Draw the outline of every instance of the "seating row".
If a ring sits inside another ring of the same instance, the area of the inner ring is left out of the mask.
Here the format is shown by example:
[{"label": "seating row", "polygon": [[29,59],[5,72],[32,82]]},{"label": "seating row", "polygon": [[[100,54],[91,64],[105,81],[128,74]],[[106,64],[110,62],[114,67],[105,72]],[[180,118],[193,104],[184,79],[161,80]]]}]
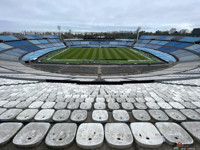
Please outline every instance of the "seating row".
[{"label": "seating row", "polygon": [[78,147],[85,149],[93,149],[100,148],[103,144],[104,138],[110,148],[126,149],[132,147],[136,144],[141,148],[159,148],[165,143],[168,145],[172,145],[181,144],[181,146],[189,146],[193,144],[194,140],[200,142],[199,130],[200,132],[200,122],[184,122],[180,125],[176,124],[177,123],[163,122],[155,123],[155,125],[151,123],[136,123],[134,122],[129,125],[122,123],[108,123],[103,126],[101,123],[83,123],[78,126],[77,124],[73,123],[58,123],[52,126],[50,123],[38,123],[34,122],[26,124],[24,127],[22,123],[10,123],[4,123],[0,124],[0,137],[1,135],[0,144],[1,146],[6,144],[12,140],[13,144],[19,147],[24,148],[29,148],[38,146],[43,140],[48,147],[55,148],[64,148],[70,145],[75,140]]},{"label": "seating row", "polygon": [[[189,120],[192,121],[200,121],[200,109],[192,110],[194,109],[183,109],[179,110],[173,109],[165,109],[164,111],[159,109],[141,110],[143,109],[132,109],[131,106],[133,105],[128,105],[124,106],[126,110],[118,109],[113,105],[111,109],[115,109],[110,112],[106,111],[104,107],[103,109],[102,103],[95,103],[94,106],[96,110],[92,110],[92,118],[93,122],[99,122],[103,123],[110,122],[129,122],[133,121],[152,122],[158,121],[157,122],[169,121],[171,120],[175,122],[181,122]],[[85,122],[88,118],[90,121],[90,116],[88,116],[91,112],[86,110],[91,109],[91,103],[81,103],[80,107],[81,109],[77,109],[76,103],[71,103],[68,105],[68,109],[62,109],[67,104],[60,102],[56,104],[55,109],[49,108],[50,104],[42,107],[46,109],[40,109],[42,110],[37,109],[39,102],[35,102],[30,105],[28,109],[22,109],[12,108],[10,109],[0,108],[0,121],[4,122],[11,121],[29,122],[35,120],[33,121],[54,122],[66,122],[69,118],[73,122],[78,122],[76,123]],[[63,104],[64,106],[60,106]],[[132,115],[130,114],[132,111]]]},{"label": "seating row", "polygon": [[119,46],[124,47],[130,47],[132,46],[134,42],[133,40],[129,40],[125,41],[126,40],[117,41],[119,40],[113,41],[89,41],[79,40],[75,40],[65,39],[65,41],[67,45],[67,46],[72,47],[100,47],[98,46],[103,47],[121,47]]}]

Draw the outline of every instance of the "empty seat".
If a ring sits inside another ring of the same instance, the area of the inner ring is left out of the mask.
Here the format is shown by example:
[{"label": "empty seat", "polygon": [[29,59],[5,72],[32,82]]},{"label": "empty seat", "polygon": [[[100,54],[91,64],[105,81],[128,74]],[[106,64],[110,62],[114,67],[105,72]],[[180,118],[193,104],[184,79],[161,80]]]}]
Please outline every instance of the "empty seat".
[{"label": "empty seat", "polygon": [[166,102],[158,102],[157,104],[163,109],[172,109],[172,106],[170,105]]},{"label": "empty seat", "polygon": [[147,107],[150,109],[160,109],[160,107],[154,102],[146,102]]},{"label": "empty seat", "polygon": [[119,104],[115,102],[109,102],[108,104],[108,108],[111,110],[116,110],[120,108]]},{"label": "empty seat", "polygon": [[85,98],[77,98],[76,97],[75,102],[81,103],[85,101]]},{"label": "empty seat", "polygon": [[189,145],[193,144],[194,141],[193,140],[189,134],[179,125],[175,123],[165,122],[159,122],[155,124],[156,126],[160,132],[165,138],[167,143],[171,145],[178,144],[176,143],[180,142],[184,145]]},{"label": "empty seat", "polygon": [[105,110],[94,110],[92,113],[92,119],[97,122],[106,122],[108,119],[108,112]]},{"label": "empty seat", "polygon": [[195,111],[191,109],[182,109],[184,110],[180,110],[187,118],[195,121],[199,121],[200,119],[200,114]]},{"label": "empty seat", "polygon": [[49,132],[46,137],[45,142],[47,145],[48,146],[54,148],[63,148],[67,146],[72,143],[74,139],[76,134],[77,126],[75,123],[58,123],[54,125]]},{"label": "empty seat", "polygon": [[18,131],[22,128],[23,124],[21,123],[1,123],[0,126],[0,146],[1,146],[9,142]]},{"label": "empty seat", "polygon": [[50,126],[50,123],[30,123],[28,124],[20,130],[16,136],[14,137],[13,142],[16,145],[20,147],[35,147],[41,143],[47,133],[48,130]]},{"label": "empty seat", "polygon": [[42,106],[44,102],[40,101],[36,101],[32,103],[31,103],[28,108],[38,109]]},{"label": "empty seat", "polygon": [[193,136],[195,140],[196,139],[199,143],[200,141],[200,122],[182,122],[181,124],[192,136],[192,138]]},{"label": "empty seat", "polygon": [[67,107],[67,108],[72,110],[80,108],[79,107],[79,102],[69,102],[68,106]]},{"label": "empty seat", "polygon": [[168,121],[169,119],[169,117],[161,110],[149,110],[149,113],[154,120],[159,121]]},{"label": "empty seat", "polygon": [[43,109],[50,109],[54,107],[55,103],[56,102],[46,102],[40,107]]},{"label": "empty seat", "polygon": [[138,103],[142,103],[146,102],[144,98],[140,97],[137,97],[136,100]]},{"label": "empty seat", "polygon": [[141,147],[152,148],[157,148],[161,146],[163,142],[162,136],[161,136],[159,132],[153,124],[149,123],[131,123],[130,127],[131,127],[132,132],[137,144],[141,146]]},{"label": "empty seat", "polygon": [[52,120],[53,118],[53,121],[58,122],[62,122],[67,121],[67,120],[69,117],[71,113],[71,111],[69,110],[57,110],[53,116]]},{"label": "empty seat", "polygon": [[94,102],[94,98],[85,98],[85,102],[88,103],[93,103]]},{"label": "empty seat", "polygon": [[54,109],[43,109],[41,110],[35,115],[34,120],[37,121],[49,121],[53,115],[55,111]]},{"label": "empty seat", "polygon": [[134,107],[132,103],[128,102],[129,103],[121,103],[123,109],[127,110],[131,110],[135,108]]},{"label": "empty seat", "polygon": [[108,103],[112,103],[110,102],[114,103],[115,101],[115,99],[113,98],[106,98],[106,102]]},{"label": "empty seat", "polygon": [[75,122],[84,122],[87,118],[87,111],[85,110],[74,110],[71,115],[70,119]]},{"label": "empty seat", "polygon": [[200,108],[200,102],[192,102],[193,104],[199,108]]},{"label": "empty seat", "polygon": [[1,107],[10,101],[0,101],[0,107]]},{"label": "empty seat", "polygon": [[116,98],[116,101],[119,103],[126,102],[126,99],[124,98]]},{"label": "empty seat", "polygon": [[172,110],[165,110],[166,114],[173,120],[179,122],[185,121],[187,119],[182,113],[177,110],[176,110],[170,109]]},{"label": "empty seat", "polygon": [[104,103],[95,103],[94,105],[94,109],[101,109],[99,110],[104,109],[106,108],[106,104]]},{"label": "empty seat", "polygon": [[105,101],[105,99],[103,98],[96,98],[96,102],[99,103],[104,103]]},{"label": "empty seat", "polygon": [[2,106],[5,108],[14,108],[18,103],[19,105],[20,101],[11,101]]},{"label": "empty seat", "polygon": [[107,123],[105,126],[105,138],[109,146],[115,148],[120,149],[124,148],[128,148],[131,147],[132,143],[133,143],[133,139],[131,131],[127,124],[123,123]]},{"label": "empty seat", "polygon": [[182,102],[181,104],[188,109],[196,109],[197,107],[193,104],[190,102]]},{"label": "empty seat", "polygon": [[178,109],[184,109],[185,107],[178,102],[169,102],[169,103],[173,108]]},{"label": "empty seat", "polygon": [[113,117],[115,121],[122,122],[128,122],[130,118],[128,112],[125,110],[113,110]]},{"label": "empty seat", "polygon": [[8,109],[5,108],[0,108],[0,115]]},{"label": "empty seat", "polygon": [[15,108],[25,109],[32,103],[27,101],[23,101],[21,102],[15,106],[17,107]]},{"label": "empty seat", "polygon": [[130,98],[126,98],[126,101],[129,103],[134,103],[135,101],[135,99],[133,98],[128,97]]},{"label": "empty seat", "polygon": [[142,102],[135,102],[134,105],[137,109],[147,109],[147,106]]},{"label": "empty seat", "polygon": [[66,102],[57,102],[54,107],[54,109],[65,109],[66,108],[68,103]]},{"label": "empty seat", "polygon": [[104,136],[104,132],[103,125],[99,123],[82,123],[78,128],[77,134],[76,137],[76,141],[77,145],[81,148],[88,149],[94,149],[99,147],[103,144]]},{"label": "empty seat", "polygon": [[151,97],[145,97],[145,101],[148,102],[152,103],[156,101]]},{"label": "empty seat", "polygon": [[[194,110],[200,114],[200,109],[196,109]],[[0,112],[0,114],[1,114],[1,113]]]},{"label": "empty seat", "polygon": [[150,121],[151,118],[150,117],[148,113],[144,110],[132,110],[132,113],[135,119],[139,121]]},{"label": "empty seat", "polygon": [[1,114],[0,117],[0,121],[14,121],[16,117],[22,110],[23,109],[8,109],[8,110]]},{"label": "empty seat", "polygon": [[20,121],[24,122],[32,120],[37,113],[38,111],[38,109],[26,109],[20,113],[16,118],[19,122]]},{"label": "empty seat", "polygon": [[92,107],[92,103],[88,102],[84,102],[86,103],[81,103],[80,108],[81,109],[86,110],[90,110]]}]

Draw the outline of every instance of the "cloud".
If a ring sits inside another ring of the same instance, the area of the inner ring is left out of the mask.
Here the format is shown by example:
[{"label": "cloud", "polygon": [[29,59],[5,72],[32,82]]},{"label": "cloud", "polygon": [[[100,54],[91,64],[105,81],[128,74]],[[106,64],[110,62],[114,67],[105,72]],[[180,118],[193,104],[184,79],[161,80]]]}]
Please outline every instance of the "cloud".
[{"label": "cloud", "polygon": [[0,19],[0,31],[21,31],[26,30],[49,31],[55,31],[57,25],[61,25],[62,29],[66,31],[70,29],[77,31],[79,30],[83,31],[96,31],[119,30],[135,30],[139,25],[144,29],[152,31],[160,29],[168,29],[175,27],[179,29],[184,28],[191,29],[195,27],[200,27],[200,10],[199,8],[200,4],[200,0],[129,0],[118,1],[114,0],[66,0],[30,0],[1,0],[0,11],[1,14]]}]

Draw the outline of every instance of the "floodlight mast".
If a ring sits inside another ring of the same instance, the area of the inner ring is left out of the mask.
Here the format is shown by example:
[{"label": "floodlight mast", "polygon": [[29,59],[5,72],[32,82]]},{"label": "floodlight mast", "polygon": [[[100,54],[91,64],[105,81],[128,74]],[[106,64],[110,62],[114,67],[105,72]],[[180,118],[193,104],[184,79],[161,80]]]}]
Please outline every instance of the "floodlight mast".
[{"label": "floodlight mast", "polygon": [[59,36],[61,41],[61,31],[60,33],[61,28],[62,27],[58,26],[57,27],[59,31]]},{"label": "floodlight mast", "polygon": [[141,27],[138,27],[136,31],[137,31],[137,43],[139,39],[139,35],[141,28]]}]

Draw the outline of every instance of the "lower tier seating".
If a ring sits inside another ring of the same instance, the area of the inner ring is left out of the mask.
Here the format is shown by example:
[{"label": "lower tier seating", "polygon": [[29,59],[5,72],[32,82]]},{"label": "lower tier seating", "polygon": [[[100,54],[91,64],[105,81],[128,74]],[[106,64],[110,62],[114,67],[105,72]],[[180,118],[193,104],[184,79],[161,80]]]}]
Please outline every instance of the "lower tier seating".
[{"label": "lower tier seating", "polygon": [[62,148],[71,149],[128,149],[132,150],[137,149],[171,149],[178,148],[178,143],[183,148],[189,148],[198,149],[200,145],[200,138],[199,134],[200,128],[200,104],[199,100],[200,96],[199,92],[200,86],[191,86],[183,83],[181,91],[179,84],[172,84],[164,82],[160,83],[115,85],[85,85],[49,83],[35,82],[5,79],[1,80],[6,84],[0,84],[0,145],[2,149],[26,149],[30,148],[41,149],[58,149]]}]

